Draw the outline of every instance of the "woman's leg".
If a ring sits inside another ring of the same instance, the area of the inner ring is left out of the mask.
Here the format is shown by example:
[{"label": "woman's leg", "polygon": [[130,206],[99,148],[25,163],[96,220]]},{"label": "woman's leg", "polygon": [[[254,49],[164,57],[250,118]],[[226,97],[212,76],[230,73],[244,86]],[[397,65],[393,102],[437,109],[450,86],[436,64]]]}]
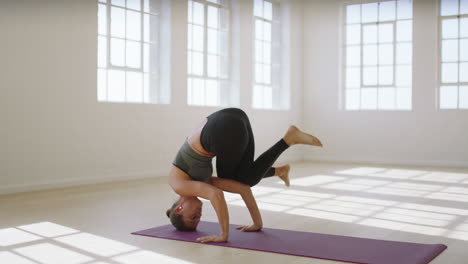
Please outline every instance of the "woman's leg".
[{"label": "woman's leg", "polygon": [[[241,181],[250,186],[253,186],[257,184],[264,178],[270,177],[275,175],[275,168],[272,167],[274,163],[283,152],[289,147],[282,138],[266,151],[262,154],[254,161],[253,158],[249,159],[244,159],[240,166],[237,177]],[[247,151],[252,153],[252,157],[254,152],[254,147],[250,148],[247,148]],[[253,144],[254,139],[252,134],[251,139]]]},{"label": "woman's leg", "polygon": [[[260,182],[262,178],[270,177],[275,175],[275,168],[272,167],[274,163],[283,152],[290,146],[297,144],[305,144],[321,146],[320,141],[316,138],[299,130],[294,126],[290,127],[284,137],[277,142],[254,161],[255,144],[252,129],[247,115],[241,109],[226,109],[225,115],[220,118],[221,128],[218,132],[220,133],[216,140],[217,153],[216,153],[218,177],[233,179],[246,184],[253,186]],[[289,186],[288,172],[289,174],[289,166],[281,168],[282,173],[278,174]]]},{"label": "woman's leg", "polygon": [[301,131],[296,126],[290,126],[284,137],[262,154],[253,162],[254,143],[254,139],[251,127],[247,118],[246,125],[249,136],[249,143],[247,146],[246,153],[252,154],[240,164],[240,168],[238,178],[248,185],[253,186],[260,182],[262,178],[270,177],[276,174],[285,182],[286,186],[289,186],[289,165],[280,167],[280,173],[275,173],[275,169],[272,166],[279,156],[290,146],[297,144],[307,144],[322,147],[322,143],[315,137]]},{"label": "woman's leg", "polygon": [[283,139],[279,140],[276,144],[262,154],[254,162],[255,144],[252,129],[247,115],[242,111],[230,110],[231,116],[224,117],[223,121],[232,123],[230,129],[224,131],[237,135],[238,137],[229,136],[230,139],[234,141],[229,148],[226,144],[226,140],[217,144],[223,146],[217,154],[217,163],[216,165],[219,177],[230,178],[252,186],[256,185],[263,178],[270,177],[275,175],[275,170],[272,166],[279,156],[289,147]]},{"label": "woman's leg", "polygon": [[[250,146],[248,132],[245,127],[242,115],[246,114],[237,109],[224,109],[216,113],[215,112],[216,124],[214,131],[212,133],[212,141],[216,156],[216,168],[218,177],[237,180],[237,173],[242,162],[248,157],[250,152],[246,151]],[[253,159],[253,156],[249,159]]]}]

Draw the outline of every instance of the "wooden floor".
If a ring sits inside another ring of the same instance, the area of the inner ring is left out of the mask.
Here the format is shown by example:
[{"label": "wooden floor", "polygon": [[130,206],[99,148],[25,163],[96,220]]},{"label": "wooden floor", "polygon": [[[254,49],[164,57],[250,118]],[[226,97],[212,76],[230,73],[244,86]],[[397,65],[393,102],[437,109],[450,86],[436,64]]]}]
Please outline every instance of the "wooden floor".
[{"label": "wooden floor", "polygon": [[[468,263],[468,170],[419,167],[402,167],[336,163],[292,163],[290,188],[286,188],[275,178],[266,179],[253,189],[262,212],[265,227],[422,243],[444,243],[449,248],[430,263],[439,264]],[[25,263],[61,264],[94,263],[131,264],[162,263],[270,263],[342,263],[323,260],[159,239],[130,235],[131,232],[169,223],[165,211],[176,197],[167,184],[167,177],[143,180],[91,185],[11,195],[0,196],[0,263],[20,264]],[[225,196],[229,205],[231,224],[250,224],[250,217],[239,196],[230,194]],[[216,222],[216,216],[209,203],[205,202],[202,220]]]}]

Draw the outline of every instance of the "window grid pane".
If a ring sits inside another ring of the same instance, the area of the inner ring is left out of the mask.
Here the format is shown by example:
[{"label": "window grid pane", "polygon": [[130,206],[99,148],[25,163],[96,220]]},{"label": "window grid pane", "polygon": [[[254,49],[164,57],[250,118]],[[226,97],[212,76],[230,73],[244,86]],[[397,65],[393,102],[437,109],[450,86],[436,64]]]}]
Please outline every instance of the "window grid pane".
[{"label": "window grid pane", "polygon": [[158,0],[134,0],[122,1],[113,0],[106,3],[98,3],[98,81],[97,85],[98,101],[140,103],[158,103],[159,69],[159,42],[159,15],[160,4]]},{"label": "window grid pane", "polygon": [[188,51],[187,66],[188,79],[187,81],[188,95],[187,102],[189,105],[210,106],[218,106],[222,105],[221,94],[226,87],[229,76],[229,38],[229,18],[228,1],[194,1],[188,0],[188,40],[187,47]]},{"label": "window grid pane", "polygon": [[274,108],[273,99],[279,96],[280,78],[280,38],[278,34],[279,26],[278,16],[279,8],[277,3],[273,1],[259,0],[254,0],[254,15],[254,71],[253,96],[252,104],[253,108],[268,109]]},{"label": "window grid pane", "polygon": [[466,1],[456,0],[440,0],[440,52],[440,64],[439,105],[440,109],[467,109],[468,95],[465,88],[468,86],[468,15],[465,9]]},{"label": "window grid pane", "polygon": [[345,43],[344,47],[345,59],[344,82],[345,94],[344,106],[346,110],[411,110],[411,80],[412,58],[412,0],[398,0],[390,1],[347,5],[345,15]]}]

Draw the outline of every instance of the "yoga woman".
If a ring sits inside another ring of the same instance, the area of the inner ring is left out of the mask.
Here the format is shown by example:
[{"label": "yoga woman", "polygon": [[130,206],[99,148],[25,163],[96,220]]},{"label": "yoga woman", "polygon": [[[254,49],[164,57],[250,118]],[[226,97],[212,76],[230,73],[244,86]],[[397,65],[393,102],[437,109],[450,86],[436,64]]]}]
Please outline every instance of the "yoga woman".
[{"label": "yoga woman", "polygon": [[[253,221],[253,225],[237,227],[242,231],[259,231],[263,225],[261,216],[250,188],[260,182],[262,178],[277,176],[289,187],[289,165],[273,168],[273,164],[281,154],[289,147],[296,144],[307,144],[322,147],[321,142],[314,136],[304,133],[294,126],[290,126],[283,138],[260,156],[254,162],[254,138],[248,117],[242,110],[235,108],[227,108],[209,115],[184,143],[177,154],[170,170],[169,183],[172,188],[180,197],[167,212],[172,224],[179,230],[186,231],[195,230],[201,218],[202,202],[196,197],[201,197],[210,201],[216,212],[221,230],[219,235],[200,237],[196,241],[205,242],[224,242],[228,240],[229,230],[229,219],[227,205],[222,191],[240,194],[248,209]],[[217,177],[212,177],[213,170],[211,161],[216,155],[216,163]]]}]

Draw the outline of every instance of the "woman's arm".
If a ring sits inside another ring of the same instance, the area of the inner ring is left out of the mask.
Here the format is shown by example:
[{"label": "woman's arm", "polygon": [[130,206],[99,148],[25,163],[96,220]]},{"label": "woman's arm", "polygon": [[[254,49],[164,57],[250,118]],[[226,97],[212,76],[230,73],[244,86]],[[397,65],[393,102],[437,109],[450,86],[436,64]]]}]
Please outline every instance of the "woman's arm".
[{"label": "woman's arm", "polygon": [[214,186],[222,190],[229,192],[236,193],[240,194],[246,205],[248,209],[253,221],[253,225],[249,226],[243,226],[236,228],[242,231],[256,231],[260,230],[263,226],[262,218],[255,199],[251,190],[250,186],[233,180],[227,179],[222,178],[212,177],[211,182]]},{"label": "woman's arm", "polygon": [[206,183],[196,181],[192,181],[186,173],[174,166],[171,167],[169,178],[169,183],[170,185],[176,193],[182,196],[194,196],[201,197],[210,201],[217,214],[221,230],[220,235],[202,237],[198,238],[197,241],[204,242],[223,242],[227,241],[229,234],[229,217],[226,202],[222,190],[216,187]]}]

